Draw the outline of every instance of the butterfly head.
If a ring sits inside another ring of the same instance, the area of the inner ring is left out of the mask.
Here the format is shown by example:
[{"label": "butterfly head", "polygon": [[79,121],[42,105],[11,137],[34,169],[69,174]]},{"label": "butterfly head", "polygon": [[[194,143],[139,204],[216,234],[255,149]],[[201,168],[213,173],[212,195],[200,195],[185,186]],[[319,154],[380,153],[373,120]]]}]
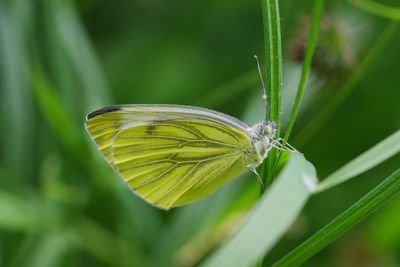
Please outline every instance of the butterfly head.
[{"label": "butterfly head", "polygon": [[276,137],[276,132],[277,126],[276,122],[270,121],[262,121],[249,129],[252,134],[252,143],[254,151],[251,155],[253,156],[248,159],[249,164],[248,166],[252,167],[257,166],[262,163],[262,162],[266,157],[269,151],[273,146],[274,141]]},{"label": "butterfly head", "polygon": [[252,138],[255,140],[262,141],[266,140],[267,142],[272,139],[275,139],[277,126],[277,123],[273,121],[263,121],[253,126],[251,129],[252,132],[254,137]]},{"label": "butterfly head", "polygon": [[255,155],[257,155],[257,163],[260,164],[266,157],[271,148],[275,148],[282,151],[287,151],[299,153],[296,149],[286,142],[281,138],[276,136],[277,128],[277,123],[273,121],[263,121],[251,127],[251,132],[253,133],[252,142],[253,146],[255,150]]},{"label": "butterfly head", "polygon": [[273,121],[264,121],[263,124],[263,135],[268,138],[271,139],[275,138],[276,135],[277,123]]}]

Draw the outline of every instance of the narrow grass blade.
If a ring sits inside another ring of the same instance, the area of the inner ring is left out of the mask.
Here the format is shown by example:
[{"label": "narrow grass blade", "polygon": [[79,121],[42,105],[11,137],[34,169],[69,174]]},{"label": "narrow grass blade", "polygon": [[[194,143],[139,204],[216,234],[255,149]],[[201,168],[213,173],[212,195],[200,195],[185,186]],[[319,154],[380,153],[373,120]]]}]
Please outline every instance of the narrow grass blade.
[{"label": "narrow grass blade", "polygon": [[111,99],[107,85],[94,48],[91,43],[74,10],[72,5],[66,5],[56,1],[51,6],[55,15],[55,26],[60,39],[67,55],[72,61],[74,68],[82,83],[85,100],[88,105],[87,109],[90,110],[106,104]]},{"label": "narrow grass blade", "polygon": [[355,6],[365,11],[375,15],[387,18],[393,20],[400,21],[400,8],[391,7],[369,0],[351,0],[350,3],[351,3]]},{"label": "narrow grass blade", "polygon": [[399,130],[393,134],[382,141],[356,158],[348,163],[344,166],[330,175],[325,179],[321,182],[317,190],[319,192],[326,190],[336,185],[346,181],[374,167],[389,158],[400,152],[400,130]]},{"label": "narrow grass blade", "polygon": [[[7,264],[4,264],[2,258],[3,254],[1,254],[0,259],[0,266],[18,267],[22,266],[26,266],[26,262],[28,258],[29,259],[32,252],[33,248],[35,248],[37,244],[39,233],[38,233],[34,231],[29,233],[28,233],[21,239],[19,243],[18,248],[14,249],[13,254],[12,260]],[[0,251],[1,250],[5,249],[2,247],[0,247]],[[3,244],[5,243],[4,241]]]},{"label": "narrow grass blade", "polygon": [[[294,104],[291,112],[290,117],[286,131],[284,137],[283,145],[286,145],[292,131],[299,110],[303,95],[304,91],[308,78],[312,63],[315,50],[317,44],[320,22],[323,11],[325,0],[314,0],[314,6],[309,33],[308,40],[306,45],[306,49],[304,62],[302,68],[300,80],[297,91]],[[277,159],[273,167],[273,172],[275,172],[278,164],[281,158],[282,152],[279,152]]]},{"label": "narrow grass blade", "polygon": [[303,95],[311,67],[316,45],[317,44],[320,21],[322,14],[325,2],[325,0],[314,0],[314,7],[308,39],[306,47],[305,57],[302,69],[301,76],[294,103],[285,135],[284,138],[284,145],[288,141],[294,125]]},{"label": "narrow grass blade", "polygon": [[61,39],[59,31],[55,22],[57,21],[58,13],[54,11],[57,4],[57,1],[47,1],[45,5],[43,5],[43,9],[40,16],[42,21],[39,27],[42,27],[43,34],[38,37],[43,43],[47,49],[44,54],[37,55],[39,58],[45,72],[51,78],[51,82],[54,88],[62,98],[65,106],[73,108],[69,115],[73,117],[81,119],[83,111],[76,109],[77,101],[76,95],[82,95],[81,84],[75,73],[75,69],[73,66],[73,60],[71,60],[69,55],[64,47],[65,45],[63,40]]},{"label": "narrow grass blade", "polygon": [[57,95],[54,89],[49,82],[42,71],[38,68],[33,68],[30,77],[34,96],[38,106],[50,127],[55,133],[66,150],[73,156],[81,155],[82,147],[82,139],[79,135],[78,126],[74,124],[72,120],[69,116],[66,108],[61,100]]},{"label": "narrow grass blade", "polygon": [[[0,143],[1,148],[0,153],[2,160],[2,165],[11,171],[13,175],[12,184],[16,184],[23,179],[29,176],[33,164],[29,157],[32,150],[32,141],[33,111],[24,68],[26,57],[26,50],[24,46],[26,42],[22,22],[23,12],[21,12],[19,3],[5,3],[5,1],[0,1],[0,120],[1,124]],[[21,18],[21,21],[17,20]]]},{"label": "narrow grass blade", "polygon": [[43,211],[40,206],[37,202],[31,199],[26,199],[26,197],[18,196],[5,191],[0,191],[0,209],[1,213],[0,220],[0,229],[12,232],[28,232],[35,231],[42,227],[45,223],[46,215],[45,217]]},{"label": "narrow grass blade", "polygon": [[373,244],[373,251],[393,251],[399,247],[400,241],[400,215],[399,211],[400,203],[400,198],[396,196],[396,198],[381,209],[377,215],[370,218],[367,223],[360,227],[360,231],[362,231],[364,240],[370,244]]},{"label": "narrow grass blade", "polygon": [[272,266],[298,266],[334,241],[356,225],[394,197],[400,192],[400,168],[365,196],[331,222],[318,232]]},{"label": "narrow grass blade", "polygon": [[140,263],[143,259],[139,249],[128,243],[126,239],[122,239],[117,235],[103,227],[96,222],[88,218],[82,218],[81,222],[77,226],[77,230],[78,232],[75,241],[77,245],[86,251],[95,258],[111,266],[121,266],[123,259],[120,255],[125,251],[131,251],[131,266],[140,266]]},{"label": "narrow grass blade", "polygon": [[211,267],[218,266],[242,267],[252,265],[259,259],[268,252],[284,233],[296,217],[317,185],[314,167],[300,155],[294,154],[279,176],[276,181],[260,200],[250,213],[242,225],[234,235],[218,250],[207,260],[201,266]]},{"label": "narrow grass blade", "polygon": [[60,231],[55,231],[44,234],[34,245],[32,248],[30,257],[26,260],[25,264],[34,267],[50,267],[63,266],[64,261],[67,254],[69,250],[73,248],[72,239],[74,238],[72,230],[67,229],[63,229]]},{"label": "narrow grass blade", "polygon": [[[268,103],[266,120],[271,120],[277,122],[277,134],[279,137],[280,131],[280,114],[281,102],[282,80],[282,47],[280,23],[279,6],[278,0],[261,0],[262,8],[264,35],[266,66],[266,79]],[[273,167],[277,157],[277,152],[273,149],[262,167],[262,178],[266,187],[273,182]]]},{"label": "narrow grass blade", "polygon": [[399,27],[399,23],[395,22],[390,22],[385,28],[380,35],[376,39],[375,43],[371,47],[366,55],[356,70],[337,93],[311,120],[299,133],[295,138],[295,142],[300,148],[312,139],[317,132],[321,129],[339,107],[350,95],[357,87],[359,82],[378,58],[392,38],[394,37]]},{"label": "narrow grass blade", "polygon": [[266,79],[269,110],[268,118],[267,119],[275,121],[279,123],[281,98],[282,78],[282,55],[281,32],[280,25],[279,4],[278,0],[262,0],[262,8],[264,31],[265,52],[266,62],[266,71],[267,75]]},{"label": "narrow grass blade", "polygon": [[[225,186],[209,197],[190,206],[180,208],[174,215],[169,225],[162,232],[157,235],[158,243],[154,246],[154,250],[152,262],[152,266],[166,266],[171,265],[171,260],[173,265],[182,265],[177,256],[171,257],[172,254],[181,249],[194,239],[205,232],[216,228],[220,219],[224,218],[224,214],[233,206],[234,199],[238,199],[238,194],[243,194],[242,188],[244,184],[242,183],[243,179],[238,178],[242,181],[236,181]],[[217,245],[210,241],[210,246]],[[203,245],[202,248],[204,248],[208,245]]]}]

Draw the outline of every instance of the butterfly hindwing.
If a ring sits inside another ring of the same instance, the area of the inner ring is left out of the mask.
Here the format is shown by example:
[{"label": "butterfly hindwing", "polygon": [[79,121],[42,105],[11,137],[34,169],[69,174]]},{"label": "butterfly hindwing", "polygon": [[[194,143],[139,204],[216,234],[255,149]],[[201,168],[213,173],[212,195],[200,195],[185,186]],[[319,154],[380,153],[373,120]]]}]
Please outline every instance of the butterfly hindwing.
[{"label": "butterfly hindwing", "polygon": [[129,185],[135,193],[154,205],[167,209],[174,206],[183,205],[204,197],[217,189],[220,185],[241,173],[245,168],[244,154],[251,145],[249,137],[244,131],[245,124],[238,124],[235,120],[204,109],[194,109],[190,107],[172,106],[132,105],[134,106],[117,106],[111,111],[97,111],[97,114],[89,115],[86,126],[90,134],[107,160]]}]

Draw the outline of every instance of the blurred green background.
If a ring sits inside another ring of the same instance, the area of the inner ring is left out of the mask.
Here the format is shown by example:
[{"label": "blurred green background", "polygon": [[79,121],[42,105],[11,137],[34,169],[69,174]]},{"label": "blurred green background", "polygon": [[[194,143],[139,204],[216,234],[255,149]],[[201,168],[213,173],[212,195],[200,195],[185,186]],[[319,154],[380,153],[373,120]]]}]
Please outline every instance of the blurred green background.
[{"label": "blurred green background", "polygon": [[[260,84],[252,56],[257,53],[264,60],[261,5],[259,1],[230,0],[185,1],[137,0],[85,0],[79,1],[57,0],[0,0],[0,266],[193,266],[213,251],[238,224],[258,198],[258,186],[254,176],[246,173],[200,202],[166,212],[152,207],[131,193],[99,154],[84,129],[85,114],[106,105],[128,103],[169,103],[201,106],[214,109],[237,117],[249,123],[255,123],[263,118]],[[346,1],[328,1],[322,21],[321,30],[310,80],[291,142],[315,165],[320,179],[400,128],[400,31],[395,22],[366,13]],[[397,198],[309,261],[305,266],[400,266],[400,197]],[[347,183],[311,199],[301,215],[265,261],[266,266],[285,254],[356,201],[399,166],[400,157],[396,156],[378,167]],[[283,125],[287,122],[300,74],[313,1],[287,1],[280,1],[284,60]],[[343,88],[349,92],[334,106],[332,116],[323,119],[321,124],[309,123]],[[379,2],[396,7],[397,0]]]}]

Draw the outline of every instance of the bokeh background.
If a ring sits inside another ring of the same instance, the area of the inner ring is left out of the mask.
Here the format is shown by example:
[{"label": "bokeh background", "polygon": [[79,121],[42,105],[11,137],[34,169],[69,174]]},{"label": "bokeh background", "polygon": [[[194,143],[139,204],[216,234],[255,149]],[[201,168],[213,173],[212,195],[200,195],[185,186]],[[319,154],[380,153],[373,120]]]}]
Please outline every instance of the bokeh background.
[{"label": "bokeh background", "polygon": [[[231,0],[182,1],[138,0],[78,0],[0,0],[0,266],[193,266],[213,251],[235,228],[258,198],[259,191],[255,176],[245,174],[226,185],[215,194],[195,204],[165,212],[148,205],[130,192],[97,151],[84,129],[85,114],[106,105],[126,103],[169,103],[201,106],[214,109],[237,117],[249,123],[255,123],[263,118],[260,84],[252,56],[256,53],[264,61],[261,3],[257,1]],[[400,128],[400,30],[392,20],[365,13],[348,1],[328,1],[322,21],[320,37],[306,94],[291,142],[315,165],[320,179]],[[306,266],[400,266],[400,200],[399,196],[361,224],[307,262]],[[400,157],[396,156],[360,177],[312,198],[303,212],[265,261],[266,266],[286,253],[336,216],[399,167]],[[299,78],[313,1],[280,0],[284,60],[283,125],[287,122]],[[321,123],[312,122],[327,105],[332,105],[332,116],[323,118]],[[335,104],[330,104],[335,95],[346,90]],[[378,1],[396,7],[396,0]]]}]

